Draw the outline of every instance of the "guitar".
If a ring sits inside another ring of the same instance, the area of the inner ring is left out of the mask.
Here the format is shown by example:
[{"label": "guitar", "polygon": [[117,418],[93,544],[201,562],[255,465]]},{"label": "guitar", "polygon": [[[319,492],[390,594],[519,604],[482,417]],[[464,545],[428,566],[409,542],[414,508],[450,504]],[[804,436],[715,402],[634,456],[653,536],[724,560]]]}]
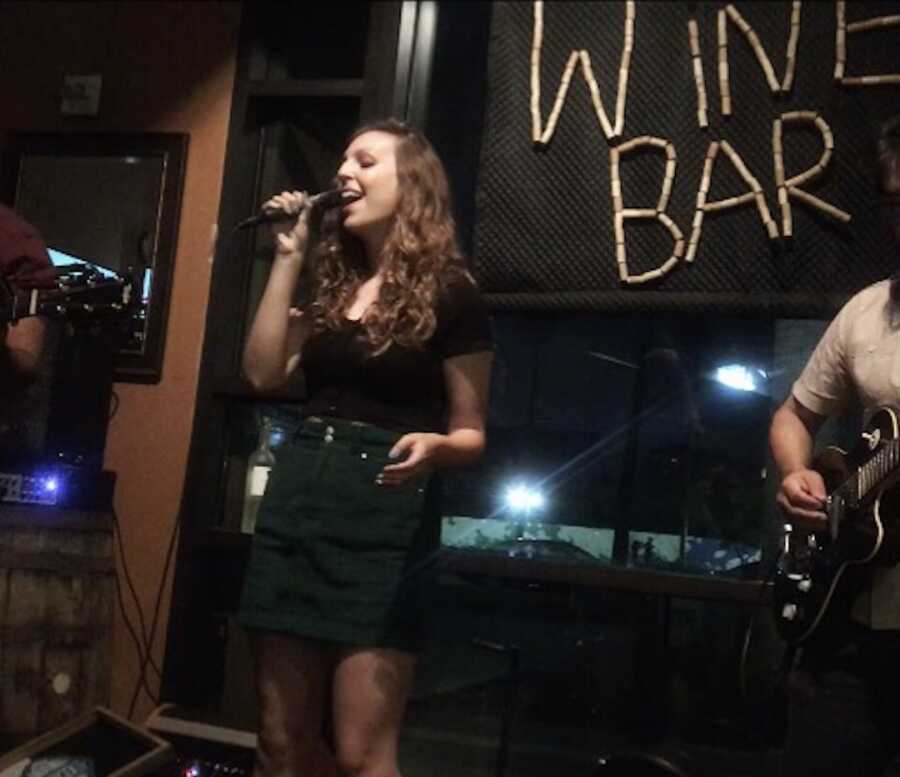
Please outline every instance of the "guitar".
[{"label": "guitar", "polygon": [[823,476],[828,494],[825,507],[827,520],[823,530],[813,531],[786,524],[773,589],[774,613],[778,632],[786,642],[796,645],[824,635],[846,622],[853,600],[867,579],[869,561],[892,566],[900,560],[900,539],[895,520],[900,513],[900,489],[893,489],[900,475],[900,416],[891,408],[879,408],[862,432],[859,443],[850,454],[831,446],[814,463],[812,467]]},{"label": "guitar", "polygon": [[85,320],[124,311],[133,304],[133,284],[131,280],[118,276],[111,278],[89,267],[67,267],[57,272],[56,286],[46,289],[19,289],[0,278],[0,326],[31,316]]}]

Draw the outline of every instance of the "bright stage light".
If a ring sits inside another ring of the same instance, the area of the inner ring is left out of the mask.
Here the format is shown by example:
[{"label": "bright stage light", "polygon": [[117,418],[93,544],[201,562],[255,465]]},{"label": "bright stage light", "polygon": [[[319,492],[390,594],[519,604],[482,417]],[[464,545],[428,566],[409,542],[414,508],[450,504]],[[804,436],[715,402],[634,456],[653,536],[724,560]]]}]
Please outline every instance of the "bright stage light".
[{"label": "bright stage light", "polygon": [[505,493],[505,501],[508,508],[515,513],[526,513],[541,509],[545,506],[545,499],[542,493],[538,490],[521,483],[517,483],[509,487]]},{"label": "bright stage light", "polygon": [[715,379],[720,383],[732,389],[750,392],[761,391],[763,382],[768,378],[764,370],[750,368],[741,364],[732,364],[719,367],[715,372]]}]

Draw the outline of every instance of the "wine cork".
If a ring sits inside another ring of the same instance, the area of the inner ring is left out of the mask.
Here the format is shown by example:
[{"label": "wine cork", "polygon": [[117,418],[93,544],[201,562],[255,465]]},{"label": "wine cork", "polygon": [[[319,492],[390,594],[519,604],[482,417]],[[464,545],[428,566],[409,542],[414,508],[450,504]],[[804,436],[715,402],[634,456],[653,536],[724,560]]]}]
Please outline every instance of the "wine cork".
[{"label": "wine cork", "polygon": [[614,129],[614,137],[619,137],[623,134],[624,126],[625,104],[625,96],[627,92],[627,88],[629,73],[627,62],[625,66],[619,70],[618,90],[616,104],[615,122]]},{"label": "wine cork", "polygon": [[725,10],[728,16],[738,27],[750,44],[751,48],[763,71],[770,90],[774,93],[780,92],[780,85],[775,76],[773,67],[756,33],[752,27],[732,4],[728,4]]},{"label": "wine cork", "polygon": [[842,0],[838,0],[835,4],[836,20],[835,65],[833,77],[835,81],[841,82],[844,76],[846,57],[846,3]]},{"label": "wine cork", "polygon": [[829,164],[833,152],[834,144],[833,135],[829,126],[825,120],[815,112],[805,111],[796,111],[783,114],[782,121],[798,121],[813,124],[819,131],[823,141],[823,152],[818,162],[812,167],[802,173],[793,176],[785,181],[783,171],[780,180],[776,169],[776,183],[783,183],[788,186],[798,187],[822,174]]},{"label": "wine cork", "polygon": [[726,7],[725,10],[728,15],[736,25],[740,29],[742,33],[746,33],[752,30],[750,26],[739,12],[734,5],[729,3]]},{"label": "wine cork", "polygon": [[754,190],[761,189],[758,182],[748,169],[740,156],[733,148],[727,140],[721,140],[721,149],[725,152],[740,175]]},{"label": "wine cork", "polygon": [[561,80],[554,105],[546,127],[541,137],[540,142],[545,144],[548,143],[555,131],[556,125],[568,90],[572,75],[579,58],[579,52],[573,51],[570,55],[565,71]]},{"label": "wine cork", "polygon": [[818,113],[814,111],[804,110],[800,111],[792,111],[783,113],[781,117],[782,121],[800,121],[815,122],[818,117]]},{"label": "wine cork", "polygon": [[886,74],[884,75],[875,75],[856,77],[844,77],[841,81],[842,84],[848,86],[874,86],[895,85],[900,84],[900,74]]},{"label": "wine cork", "polygon": [[667,208],[668,203],[671,195],[674,177],[665,177],[663,183],[661,193],[658,201],[656,210],[659,212],[664,212]]},{"label": "wine cork", "polygon": [[849,34],[900,25],[900,15],[888,15],[851,23],[846,25],[846,32]]},{"label": "wine cork", "polygon": [[701,54],[699,43],[699,28],[695,19],[689,19],[688,24],[689,42],[692,60],[692,66],[697,98],[697,119],[699,127],[704,128],[708,127],[707,106],[707,100]]},{"label": "wine cork", "polygon": [[851,221],[851,215],[844,211],[796,187],[788,187],[789,195],[801,201],[842,222],[847,223]]},{"label": "wine cork", "polygon": [[628,277],[628,272],[626,250],[624,243],[616,244],[616,258],[619,276],[620,281],[624,282]]},{"label": "wine cork", "polygon": [[724,210],[740,206],[755,200],[756,196],[755,192],[748,192],[738,196],[734,196],[727,199],[704,203],[703,208],[704,212],[711,212]]},{"label": "wine cork", "polygon": [[718,78],[720,97],[720,108],[722,115],[727,117],[731,115],[731,100],[727,48],[728,44],[726,14],[725,9],[720,9],[717,13],[717,33],[718,55],[717,61],[718,69]]},{"label": "wine cork", "polygon": [[531,53],[531,101],[530,105],[532,122],[532,142],[539,143],[542,137],[540,106],[540,60],[543,31],[543,0],[536,0],[533,6],[533,37]]},{"label": "wine cork", "polygon": [[612,125],[609,120],[602,103],[597,82],[595,78],[592,70],[590,57],[588,51],[582,50],[580,54],[582,69],[586,81],[587,81],[594,109],[602,130],[607,140],[611,139],[616,135]]},{"label": "wine cork", "polygon": [[791,207],[787,206],[782,207],[782,236],[787,239],[792,238],[793,236],[793,224]]},{"label": "wine cork", "polygon": [[787,93],[792,89],[795,73],[798,46],[800,30],[801,9],[802,3],[796,0],[792,4],[789,40],[787,50],[787,65],[785,75],[781,85],[781,91]]},{"label": "wine cork", "polygon": [[689,264],[693,262],[699,247],[701,236],[703,219],[704,215],[703,211],[698,211],[694,217],[691,234],[687,245],[687,249],[684,258],[685,263]]},{"label": "wine cork", "polygon": [[662,224],[666,226],[669,231],[672,235],[675,241],[675,251],[678,256],[681,255],[677,247],[678,242],[683,242],[683,234],[677,224],[665,213],[659,213],[655,216]]}]

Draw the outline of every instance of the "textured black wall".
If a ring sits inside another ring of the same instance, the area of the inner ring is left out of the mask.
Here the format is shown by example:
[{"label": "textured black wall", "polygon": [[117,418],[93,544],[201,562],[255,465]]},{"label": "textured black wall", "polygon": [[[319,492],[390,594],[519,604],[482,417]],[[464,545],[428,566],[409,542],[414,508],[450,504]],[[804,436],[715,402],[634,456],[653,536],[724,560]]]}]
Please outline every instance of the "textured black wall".
[{"label": "textured black wall", "polygon": [[[754,204],[706,215],[695,264],[680,264],[663,279],[633,287],[620,285],[616,265],[608,144],[595,115],[587,84],[577,68],[550,146],[540,149],[531,144],[530,65],[534,11],[531,3],[494,3],[489,47],[488,88],[477,192],[474,263],[481,285],[496,308],[583,309],[606,311],[662,310],[790,316],[828,316],[849,294],[893,271],[897,260],[880,219],[874,183],[874,141],[880,121],[900,111],[900,86],[847,87],[834,84],[835,3],[803,3],[795,88],[785,98],[772,95],[748,41],[730,21],[728,27],[733,116],[723,119],[719,109],[716,14],[726,3],[638,2],[623,141],[647,134],[669,139],[676,147],[678,166],[668,212],[688,239],[705,156],[710,140],[727,139],[759,180],[773,218],[780,227],[771,142],[773,120],[787,110],[819,111],[834,133],[835,151],[826,175],[801,187],[853,215],[847,227],[794,201],[794,239],[791,246],[770,243]],[[545,4],[541,78],[541,115],[545,126],[571,49],[588,49],[607,114],[613,118],[626,3],[552,2]],[[900,27],[848,35],[847,75],[900,72]],[[654,152],[634,152],[622,158],[621,175],[625,207],[655,207],[664,176],[665,156]],[[780,81],[784,72],[791,2],[735,4],[760,37]],[[626,221],[629,265],[633,274],[659,266],[671,254],[672,238],[658,221]],[[790,124],[784,134],[786,176],[798,173],[817,162],[823,146],[817,130]],[[711,126],[699,129],[687,24],[690,17],[698,20]],[[747,188],[723,153],[718,154],[708,201],[744,194]],[[848,5],[848,22],[900,12],[899,2],[857,3]]]}]

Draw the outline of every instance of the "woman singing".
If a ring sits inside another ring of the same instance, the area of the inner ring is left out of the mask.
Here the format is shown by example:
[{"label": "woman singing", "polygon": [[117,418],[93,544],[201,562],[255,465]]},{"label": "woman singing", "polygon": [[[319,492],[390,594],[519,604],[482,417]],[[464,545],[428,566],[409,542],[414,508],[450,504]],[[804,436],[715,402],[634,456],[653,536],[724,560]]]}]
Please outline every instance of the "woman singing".
[{"label": "woman singing", "polygon": [[[486,310],[457,248],[446,171],[422,133],[392,119],[362,127],[351,138],[337,174],[338,185],[348,193],[345,205],[321,218],[321,235],[310,241],[310,209],[306,193],[284,191],[263,206],[299,214],[294,223],[276,230],[275,262],[245,345],[244,374],[261,391],[280,386],[301,366],[308,390],[303,422],[292,443],[281,448],[261,507],[238,620],[250,630],[256,663],[260,724],[256,775],[397,777],[397,738],[423,634],[422,567],[438,545],[440,528],[432,472],[475,463],[485,447],[484,421],[493,347]],[[300,309],[292,307],[299,291],[311,299]],[[308,256],[314,263],[301,276],[301,270]]]}]

